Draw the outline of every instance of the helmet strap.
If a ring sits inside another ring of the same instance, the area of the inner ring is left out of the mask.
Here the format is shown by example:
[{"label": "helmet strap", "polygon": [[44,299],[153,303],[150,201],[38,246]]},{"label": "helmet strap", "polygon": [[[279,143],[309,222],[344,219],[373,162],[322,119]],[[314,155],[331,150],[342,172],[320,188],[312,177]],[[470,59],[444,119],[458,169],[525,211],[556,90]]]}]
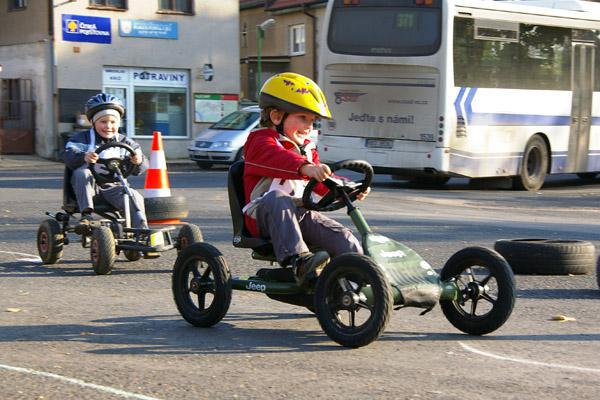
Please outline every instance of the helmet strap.
[{"label": "helmet strap", "polygon": [[276,130],[280,135],[285,136],[284,129],[284,123],[287,118],[289,115],[289,113],[288,112],[284,112],[284,114],[280,122],[280,123],[275,126]]}]

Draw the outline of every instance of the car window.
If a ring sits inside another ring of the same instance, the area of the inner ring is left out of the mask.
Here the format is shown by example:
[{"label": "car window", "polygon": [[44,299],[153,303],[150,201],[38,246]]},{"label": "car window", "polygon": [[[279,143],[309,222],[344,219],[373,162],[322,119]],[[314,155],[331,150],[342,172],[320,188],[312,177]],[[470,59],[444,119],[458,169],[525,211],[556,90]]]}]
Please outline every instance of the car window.
[{"label": "car window", "polygon": [[240,111],[236,111],[226,116],[222,119],[211,126],[211,129],[238,130],[242,130],[246,129],[252,125],[253,123],[257,121],[259,117],[259,113],[254,112]]}]

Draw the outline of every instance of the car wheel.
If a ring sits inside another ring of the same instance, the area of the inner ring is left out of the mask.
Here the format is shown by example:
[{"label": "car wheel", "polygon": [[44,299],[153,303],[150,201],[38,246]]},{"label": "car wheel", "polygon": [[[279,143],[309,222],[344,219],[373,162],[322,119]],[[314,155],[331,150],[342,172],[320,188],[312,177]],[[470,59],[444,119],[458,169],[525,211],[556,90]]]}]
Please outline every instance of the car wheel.
[{"label": "car wheel", "polygon": [[213,165],[213,163],[204,161],[196,161],[197,164],[200,169],[206,170],[211,169],[211,168]]},{"label": "car wheel", "polygon": [[526,145],[520,165],[520,174],[513,179],[513,187],[520,190],[537,191],[543,186],[549,163],[548,148],[543,138],[538,135],[534,135],[529,140]]}]

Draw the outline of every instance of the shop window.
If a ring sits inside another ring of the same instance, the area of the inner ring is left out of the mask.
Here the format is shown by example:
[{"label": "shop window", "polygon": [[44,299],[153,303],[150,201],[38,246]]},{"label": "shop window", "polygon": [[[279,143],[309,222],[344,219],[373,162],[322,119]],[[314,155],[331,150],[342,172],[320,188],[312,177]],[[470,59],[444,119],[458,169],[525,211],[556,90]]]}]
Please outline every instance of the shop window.
[{"label": "shop window", "polygon": [[71,123],[76,124],[78,115],[84,114],[85,104],[91,97],[102,91],[100,90],[67,89],[59,89],[59,121],[62,123]]},{"label": "shop window", "polygon": [[27,8],[27,0],[9,0],[8,3],[8,10],[10,11],[23,10]]},{"label": "shop window", "polygon": [[187,136],[187,92],[185,88],[173,88],[142,86],[134,86],[134,93],[135,125],[135,136],[152,136],[154,131],[160,131],[164,137],[183,137]]},{"label": "shop window", "polygon": [[172,12],[189,14],[193,14],[192,4],[192,0],[159,0],[159,12]]},{"label": "shop window", "polygon": [[301,55],[305,54],[305,27],[303,23],[298,25],[294,25],[290,27],[290,55]]},{"label": "shop window", "polygon": [[95,8],[100,8],[121,9],[127,9],[127,7],[126,0],[90,0],[90,7]]}]

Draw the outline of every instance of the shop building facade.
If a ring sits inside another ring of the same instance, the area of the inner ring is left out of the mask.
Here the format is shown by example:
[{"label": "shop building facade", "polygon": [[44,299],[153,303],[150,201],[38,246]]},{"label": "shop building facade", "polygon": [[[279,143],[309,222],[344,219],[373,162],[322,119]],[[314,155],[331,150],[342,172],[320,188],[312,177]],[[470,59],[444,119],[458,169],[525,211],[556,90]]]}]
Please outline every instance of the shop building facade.
[{"label": "shop building facade", "polygon": [[46,1],[8,0],[8,7],[0,10],[0,103],[4,110],[0,126],[0,134],[5,135],[3,152],[11,152],[11,127],[20,116],[7,109],[28,101],[33,104],[33,152],[45,158],[59,158],[63,143],[71,132],[90,128],[83,115],[83,105],[88,98],[102,90],[120,97],[127,106],[127,114],[122,122],[121,131],[139,142],[145,150],[149,150],[154,131],[161,131],[167,158],[186,158],[188,143],[197,133],[220,117],[239,97],[239,2],[235,0],[77,0],[73,1],[55,0]]}]

